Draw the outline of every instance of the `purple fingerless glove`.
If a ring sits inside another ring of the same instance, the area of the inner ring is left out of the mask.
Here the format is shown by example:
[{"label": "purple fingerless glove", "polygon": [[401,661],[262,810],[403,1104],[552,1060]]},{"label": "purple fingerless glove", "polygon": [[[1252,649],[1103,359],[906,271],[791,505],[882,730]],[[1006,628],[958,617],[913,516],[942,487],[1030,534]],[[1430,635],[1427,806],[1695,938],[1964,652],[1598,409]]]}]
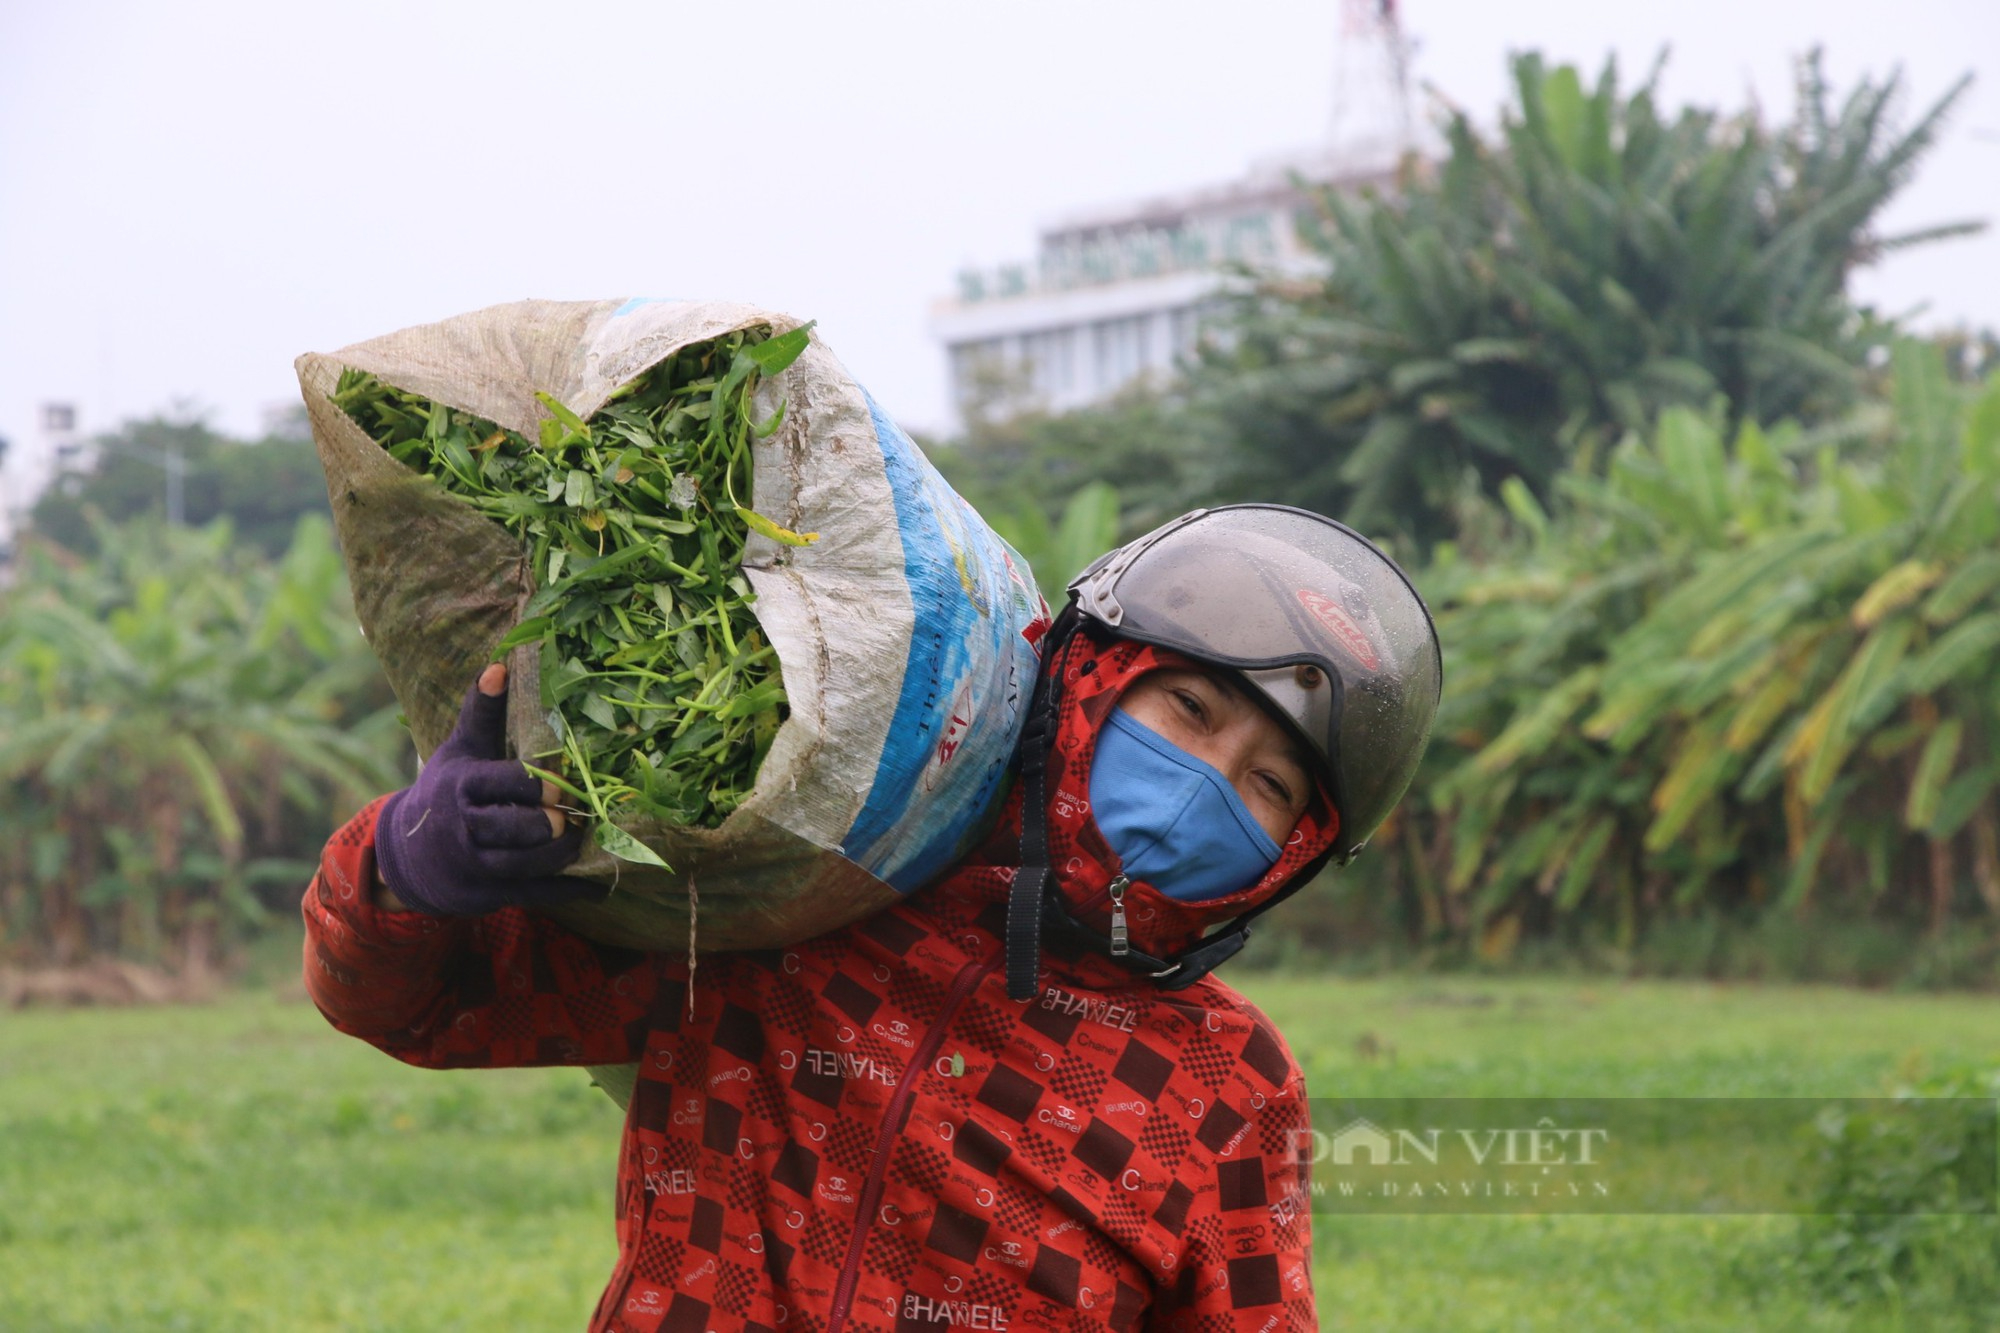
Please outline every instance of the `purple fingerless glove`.
[{"label": "purple fingerless glove", "polygon": [[540,807],[542,783],[517,760],[505,758],[506,693],[487,697],[474,682],[452,733],[423,767],[416,783],[387,799],[378,817],[375,845],[378,872],[385,885],[411,909],[440,917],[481,915],[509,906],[542,906],[604,897],[605,885],[557,873],[576,859],[582,847],[583,829],[572,820],[561,837],[552,836],[548,818]]}]

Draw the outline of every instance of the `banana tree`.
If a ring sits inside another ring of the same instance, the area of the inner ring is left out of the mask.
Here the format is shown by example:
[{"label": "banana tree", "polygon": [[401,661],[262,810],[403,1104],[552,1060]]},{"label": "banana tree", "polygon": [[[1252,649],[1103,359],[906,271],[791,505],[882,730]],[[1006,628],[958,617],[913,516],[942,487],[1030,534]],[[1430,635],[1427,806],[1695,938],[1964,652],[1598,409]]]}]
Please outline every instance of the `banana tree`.
[{"label": "banana tree", "polygon": [[1118,544],[1120,516],[1119,493],[1104,482],[1089,482],[1071,495],[1058,522],[1051,524],[1037,505],[1022,502],[1012,511],[989,516],[997,531],[1029,562],[1043,595],[1059,609],[1067,583],[1097,557]]},{"label": "banana tree", "polygon": [[209,967],[219,939],[262,918],[257,885],[278,878],[304,880],[314,840],[325,837],[331,816],[392,783],[398,746],[377,673],[347,606],[344,581],[324,521],[306,520],[275,567],[233,545],[226,524],[195,531],[146,526],[98,529],[99,556],[83,563],[52,547],[31,549],[0,607],[0,786],[18,833],[0,851],[0,917],[12,948],[69,961],[98,950],[173,958],[190,970]]},{"label": "banana tree", "polygon": [[1455,111],[1444,125],[1449,150],[1434,170],[1409,163],[1392,197],[1355,199],[1328,190],[1312,240],[1327,265],[1323,282],[1269,281],[1242,307],[1233,342],[1209,358],[1197,397],[1213,420],[1229,423],[1251,478],[1373,530],[1404,532],[1425,545],[1455,532],[1468,492],[1492,496],[1512,477],[1543,502],[1572,457],[1595,467],[1624,431],[1647,429],[1664,408],[1726,402],[1729,423],[1832,419],[1856,402],[1870,352],[1887,342],[1887,330],[1847,298],[1850,271],[1891,249],[1978,229],[1963,223],[1885,238],[1874,227],[1881,210],[1908,178],[1967,85],[1962,80],[1903,131],[1892,122],[1901,80],[1865,81],[1836,103],[1814,54],[1800,64],[1797,119],[1773,129],[1751,114],[1661,107],[1656,68],[1628,94],[1612,61],[1588,89],[1574,67],[1549,68],[1531,53],[1514,60],[1514,98],[1492,139]]},{"label": "banana tree", "polygon": [[1513,557],[1472,569],[1446,548],[1429,575],[1452,680],[1427,807],[1405,829],[1431,878],[1434,918],[1477,933],[1526,920],[1592,915],[1630,934],[1650,913],[1697,907],[1803,912],[1822,902],[1838,911],[1925,917],[1939,930],[1975,904],[2000,915],[2000,665],[2000,378],[1974,397],[1951,382],[1935,349],[1908,341],[1895,348],[1892,397],[1828,433],[1727,423],[1683,408],[1668,411],[1651,437],[1627,436],[1600,475],[1578,464],[1558,480],[1561,507],[1552,519],[1518,481],[1504,489],[1522,536]]}]

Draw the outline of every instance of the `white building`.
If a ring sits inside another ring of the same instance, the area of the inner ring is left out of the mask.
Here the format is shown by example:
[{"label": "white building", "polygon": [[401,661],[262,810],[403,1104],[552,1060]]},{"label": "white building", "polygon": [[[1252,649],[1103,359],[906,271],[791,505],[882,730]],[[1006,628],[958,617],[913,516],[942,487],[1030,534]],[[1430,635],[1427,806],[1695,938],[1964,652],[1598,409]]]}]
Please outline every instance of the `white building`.
[{"label": "white building", "polygon": [[0,439],[0,563],[10,558],[14,536],[22,525],[28,509],[53,478],[65,468],[84,466],[88,460],[82,457],[88,446],[78,429],[77,406],[67,402],[47,402],[40,407],[38,437],[32,441]]},{"label": "white building", "polygon": [[1199,325],[1224,293],[1229,269],[1242,263],[1267,272],[1311,272],[1316,264],[1298,225],[1318,207],[1297,181],[1349,190],[1389,184],[1398,163],[1419,146],[1407,95],[1410,45],[1401,30],[1400,0],[1341,0],[1340,36],[1334,54],[1332,119],[1324,145],[1311,153],[1261,165],[1236,183],[1096,212],[1059,223],[1042,234],[1034,261],[960,274],[957,295],[934,305],[932,328],[947,350],[953,407],[961,426],[967,409],[983,400],[989,411],[1034,408],[1059,412],[1102,401],[1143,376],[1166,378],[1195,343]]},{"label": "white building", "polygon": [[1280,273],[1312,271],[1316,258],[1303,241],[1299,223],[1318,207],[1294,179],[1348,189],[1387,184],[1388,169],[1356,170],[1322,157],[1268,164],[1229,185],[1077,216],[1043,232],[1035,261],[960,273],[957,295],[933,306],[932,328],[947,350],[953,407],[960,414],[983,396],[1001,394],[1007,406],[1063,411],[1105,400],[1143,376],[1169,377],[1180,357],[1192,350],[1202,318],[1215,308],[1237,264]]}]

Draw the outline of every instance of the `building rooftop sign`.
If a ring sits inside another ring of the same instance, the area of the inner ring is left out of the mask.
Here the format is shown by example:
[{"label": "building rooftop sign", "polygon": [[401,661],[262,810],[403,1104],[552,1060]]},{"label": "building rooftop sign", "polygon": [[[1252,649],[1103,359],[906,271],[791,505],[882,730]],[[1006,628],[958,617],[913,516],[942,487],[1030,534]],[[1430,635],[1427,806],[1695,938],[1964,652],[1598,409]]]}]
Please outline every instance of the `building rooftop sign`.
[{"label": "building rooftop sign", "polygon": [[933,329],[948,350],[954,406],[960,412],[989,401],[1059,412],[1102,401],[1141,378],[1169,379],[1197,344],[1200,329],[1224,300],[1231,269],[1294,274],[1317,271],[1322,261],[1306,242],[1301,221],[1319,209],[1316,191],[1327,186],[1347,190],[1389,183],[1387,170],[1363,169],[1327,154],[1264,165],[1241,180],[1200,192],[1154,199],[1069,219],[1043,230],[1034,260],[961,271],[953,294],[933,309]]},{"label": "building rooftop sign", "polygon": [[955,300],[964,305],[1142,280],[1174,273],[1203,272],[1239,265],[1265,268],[1287,265],[1301,256],[1298,218],[1316,207],[1311,192],[1323,184],[1349,190],[1388,182],[1387,171],[1355,172],[1329,160],[1309,159],[1266,163],[1244,180],[1190,194],[1153,199],[1064,221],[1042,232],[1035,260],[960,271]]},{"label": "building rooftop sign", "polygon": [[1291,217],[1269,210],[1227,216],[1191,217],[1175,223],[1126,226],[1091,234],[1063,236],[1046,241],[1032,267],[1018,262],[986,270],[968,269],[958,275],[958,299],[966,304],[1031,294],[1055,292],[1233,264],[1268,265],[1281,258],[1281,235],[1292,231]]}]

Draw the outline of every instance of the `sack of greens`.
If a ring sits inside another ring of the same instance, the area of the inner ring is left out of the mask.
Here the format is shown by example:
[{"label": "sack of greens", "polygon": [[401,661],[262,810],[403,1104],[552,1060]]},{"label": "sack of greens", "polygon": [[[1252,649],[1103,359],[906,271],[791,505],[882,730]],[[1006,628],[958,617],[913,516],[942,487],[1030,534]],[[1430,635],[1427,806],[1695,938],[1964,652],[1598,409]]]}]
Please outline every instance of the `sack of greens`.
[{"label": "sack of greens", "polygon": [[849,923],[914,890],[963,851],[996,806],[1036,670],[1035,647],[1048,613],[1024,562],[956,495],[811,330],[792,317],[732,302],[516,302],[417,327],[296,362],[362,627],[384,668],[423,756],[447,736],[468,681],[482,663],[504,656],[511,670],[509,738],[518,756],[555,779],[590,819],[594,838],[572,872],[615,886],[607,901],[555,913],[594,939],[642,949],[777,947]]}]

